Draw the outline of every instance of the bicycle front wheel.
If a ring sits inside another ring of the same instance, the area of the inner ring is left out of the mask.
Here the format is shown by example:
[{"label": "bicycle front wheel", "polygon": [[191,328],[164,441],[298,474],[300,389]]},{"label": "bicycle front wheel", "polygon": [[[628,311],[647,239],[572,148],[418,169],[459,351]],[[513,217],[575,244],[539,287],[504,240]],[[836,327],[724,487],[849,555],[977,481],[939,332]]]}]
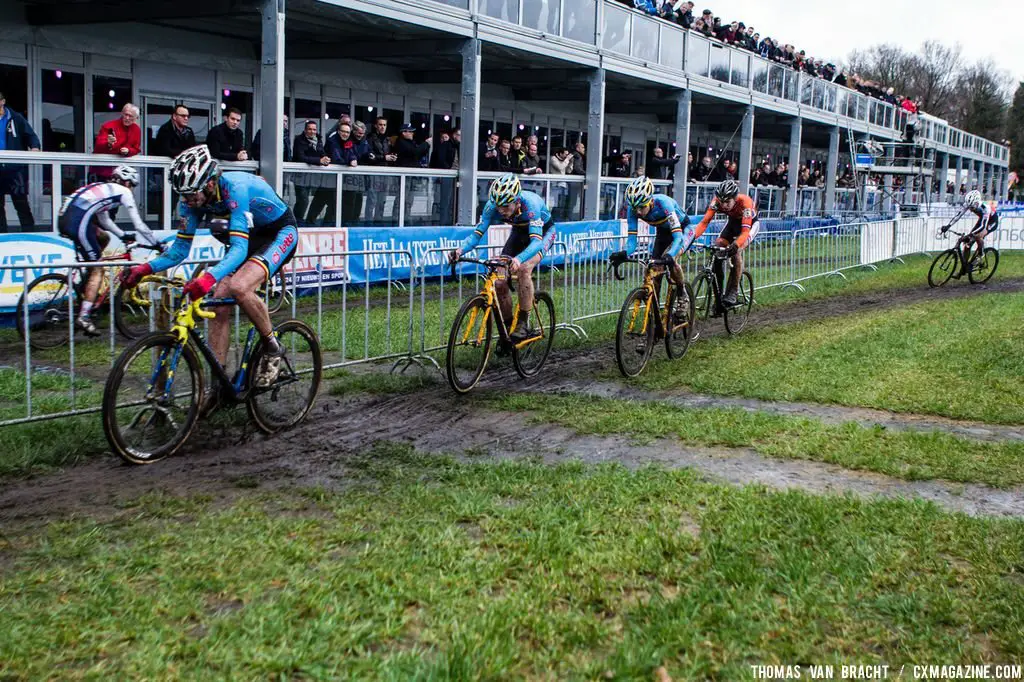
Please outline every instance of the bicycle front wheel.
[{"label": "bicycle front wheel", "polygon": [[285,351],[276,381],[268,387],[256,388],[255,382],[266,348],[261,341],[250,358],[250,373],[248,378],[249,394],[247,406],[251,418],[262,431],[269,434],[297,425],[306,417],[317,396],[321,380],[323,365],[321,346],[315,332],[305,323],[293,319],[285,321],[276,327],[276,334]]},{"label": "bicycle front wheel", "polygon": [[672,286],[668,304],[668,321],[665,339],[666,351],[669,358],[674,359],[681,358],[686,352],[689,346],[694,329],[694,296],[689,284],[685,282],[683,286]]},{"label": "bicycle front wheel", "polygon": [[514,367],[523,378],[534,376],[539,372],[546,360],[552,347],[555,330],[555,313],[553,301],[546,292],[535,293],[533,310],[531,314],[534,318],[534,322],[541,331],[541,336],[523,342],[515,347],[512,354]]},{"label": "bicycle front wheel", "polygon": [[139,338],[150,330],[150,317],[153,306],[150,289],[154,285],[144,282],[135,287],[130,289],[119,287],[114,297],[114,306],[115,324],[120,334],[126,338],[131,340]]},{"label": "bicycle front wheel", "polygon": [[481,296],[475,296],[464,303],[456,316],[452,326],[447,346],[446,373],[449,384],[458,393],[467,393],[477,384],[486,366],[491,348],[493,333],[493,316],[485,298]]},{"label": "bicycle front wheel", "polygon": [[23,295],[19,298],[16,309],[16,324],[18,333],[22,340],[28,337],[32,349],[41,350],[59,347],[69,342],[70,324],[77,309],[76,295],[70,285],[66,274],[50,273],[41,276],[32,281]]},{"label": "bicycle front wheel", "polygon": [[959,255],[956,248],[945,250],[933,260],[928,273],[928,282],[930,287],[940,287],[947,282],[955,275],[959,265]]},{"label": "bicycle front wheel", "polygon": [[971,283],[978,284],[988,281],[994,274],[999,262],[999,251],[992,247],[986,247],[983,252],[982,257],[968,272],[968,276]]},{"label": "bicycle front wheel", "polygon": [[203,374],[201,362],[190,344],[180,345],[175,335],[167,332],[156,332],[141,338],[121,354],[107,378],[102,402],[102,422],[105,435],[114,452],[127,462],[135,464],[150,464],[173,454],[188,438],[198,419],[200,402],[203,391]]},{"label": "bicycle front wheel", "polygon": [[744,271],[741,276],[737,292],[737,304],[727,308],[724,313],[724,323],[729,334],[738,334],[746,325],[754,298],[754,294],[752,277],[748,271]]},{"label": "bicycle front wheel", "polygon": [[691,342],[699,338],[703,328],[707,325],[707,321],[711,315],[715,303],[714,294],[714,284],[710,274],[700,274],[694,280],[692,286],[694,311],[693,316],[694,327],[691,336]]},{"label": "bicycle front wheel", "polygon": [[654,297],[642,286],[631,291],[621,309],[616,329],[616,360],[621,373],[627,377],[636,377],[647,364],[653,350],[656,321],[653,317],[659,314],[653,306]]}]

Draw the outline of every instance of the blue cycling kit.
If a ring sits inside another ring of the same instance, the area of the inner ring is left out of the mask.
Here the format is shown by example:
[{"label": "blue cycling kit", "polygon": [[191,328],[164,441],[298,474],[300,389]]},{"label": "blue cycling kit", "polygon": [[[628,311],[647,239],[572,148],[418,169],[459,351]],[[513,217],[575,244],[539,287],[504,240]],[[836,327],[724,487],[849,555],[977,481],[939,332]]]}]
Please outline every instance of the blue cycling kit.
[{"label": "blue cycling kit", "polygon": [[[650,210],[642,219],[656,229],[658,234],[650,253],[656,257],[669,256],[675,257],[682,251],[688,249],[696,237],[694,230],[690,225],[689,218],[674,199],[661,193],[653,195]],[[627,255],[632,255],[637,248],[638,216],[631,206],[627,213],[627,242],[626,249]],[[666,247],[669,236],[671,236],[671,243]]]},{"label": "blue cycling kit", "polygon": [[510,218],[503,218],[492,201],[488,201],[483,210],[480,221],[472,234],[465,239],[460,250],[466,253],[476,248],[489,227],[496,223],[508,223],[513,227],[509,242],[522,239],[524,231],[528,231],[529,243],[515,257],[523,264],[542,251],[553,239],[545,240],[545,234],[554,237],[552,213],[543,198],[531,191],[524,190],[519,193],[517,212]]},{"label": "blue cycling kit", "polygon": [[163,254],[149,262],[154,271],[160,271],[179,264],[188,256],[196,231],[204,219],[213,216],[229,216],[227,250],[221,261],[208,271],[218,281],[235,272],[250,255],[268,270],[268,278],[293,254],[298,242],[296,224],[291,210],[264,179],[256,175],[243,172],[225,172],[220,175],[216,198],[201,207],[191,208],[182,199],[178,206],[178,232],[172,246]]}]

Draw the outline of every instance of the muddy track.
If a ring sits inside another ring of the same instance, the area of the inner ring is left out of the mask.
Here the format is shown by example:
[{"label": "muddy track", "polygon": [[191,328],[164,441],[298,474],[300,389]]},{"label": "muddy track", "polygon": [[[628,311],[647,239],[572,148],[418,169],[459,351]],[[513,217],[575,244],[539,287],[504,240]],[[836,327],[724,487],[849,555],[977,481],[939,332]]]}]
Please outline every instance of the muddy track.
[{"label": "muddy track", "polygon": [[241,427],[200,433],[189,452],[151,467],[124,467],[110,458],[97,459],[63,473],[20,482],[0,492],[0,522],[29,522],[78,514],[102,518],[117,514],[124,502],[145,493],[210,494],[217,501],[228,501],[256,483],[261,490],[317,486],[341,490],[353,481],[347,462],[378,440],[408,442],[421,452],[462,454],[476,461],[531,457],[550,463],[577,460],[589,463],[616,462],[632,468],[649,464],[694,468],[709,479],[736,484],[758,484],[777,489],[795,488],[815,493],[850,493],[860,496],[930,500],[947,509],[973,515],[1024,517],[1024,489],[999,490],[980,485],[953,484],[940,481],[911,482],[814,462],[767,459],[748,449],[686,447],[676,440],[664,439],[640,445],[623,436],[582,436],[561,426],[531,423],[527,414],[497,414],[479,407],[473,398],[454,400],[444,386],[389,398],[342,400],[327,397],[307,422],[284,437],[269,440],[248,434]]}]

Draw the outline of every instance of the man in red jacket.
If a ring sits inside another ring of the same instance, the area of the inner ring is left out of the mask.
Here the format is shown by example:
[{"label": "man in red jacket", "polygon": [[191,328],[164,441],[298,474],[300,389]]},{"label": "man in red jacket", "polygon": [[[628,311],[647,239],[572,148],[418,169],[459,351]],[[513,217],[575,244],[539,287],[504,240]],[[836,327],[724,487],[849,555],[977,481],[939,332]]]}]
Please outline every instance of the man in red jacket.
[{"label": "man in red jacket", "polygon": [[[116,154],[127,158],[141,153],[141,129],[137,123],[139,108],[129,102],[122,108],[120,118],[107,122],[100,126],[95,142],[93,153],[102,154]],[[97,181],[103,181],[110,177],[113,167],[99,167],[94,169]]]}]

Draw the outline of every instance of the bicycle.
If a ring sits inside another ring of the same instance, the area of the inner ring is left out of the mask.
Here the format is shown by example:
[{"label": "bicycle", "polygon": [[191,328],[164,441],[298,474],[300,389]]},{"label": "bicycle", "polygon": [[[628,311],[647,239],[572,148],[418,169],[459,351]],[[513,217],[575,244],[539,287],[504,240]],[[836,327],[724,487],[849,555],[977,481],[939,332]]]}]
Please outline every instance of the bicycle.
[{"label": "bicycle", "polygon": [[[695,326],[692,340],[699,338],[701,330],[701,320],[705,321],[710,317],[719,315],[717,311],[721,311],[728,334],[738,334],[746,325],[754,299],[754,288],[752,275],[745,269],[737,288],[737,304],[730,306],[725,306],[722,301],[721,285],[715,274],[714,267],[715,261],[727,261],[729,257],[726,247],[695,245],[690,248],[706,251],[707,255],[703,268],[695,277],[691,286],[694,297],[695,312],[694,316]],[[728,277],[723,266],[723,280]]]},{"label": "bicycle", "polygon": [[141,338],[123,352],[115,363],[105,384],[102,406],[102,421],[105,435],[112,449],[128,463],[149,464],[174,454],[187,440],[203,411],[205,374],[201,358],[208,364],[214,387],[213,398],[220,404],[231,405],[245,403],[250,417],[261,431],[270,434],[295,426],[307,416],[318,393],[323,367],[321,347],[314,331],[300,320],[287,320],[276,326],[275,331],[285,351],[277,381],[264,389],[255,385],[255,368],[259,367],[266,349],[254,326],[250,327],[237,369],[232,377],[220,363],[197,328],[198,318],[211,319],[215,314],[207,308],[235,305],[235,300],[227,298],[184,301],[178,310],[171,330],[153,332]]},{"label": "bicycle", "polygon": [[457,393],[466,394],[477,384],[487,364],[492,346],[494,326],[493,322],[496,317],[500,344],[510,350],[516,372],[523,378],[535,376],[540,370],[548,357],[553,341],[555,329],[555,314],[553,301],[546,292],[535,292],[533,314],[539,323],[540,335],[515,343],[510,340],[510,329],[515,329],[520,309],[517,302],[510,325],[506,324],[497,301],[495,284],[502,269],[509,276],[510,259],[506,257],[484,260],[461,257],[451,264],[453,277],[457,263],[462,262],[484,266],[486,272],[480,292],[464,302],[453,321],[447,345],[446,373],[449,384]]},{"label": "bicycle", "polygon": [[[644,282],[628,294],[620,312],[616,329],[616,360],[621,373],[627,377],[635,377],[643,370],[652,355],[654,343],[663,338],[665,342],[666,352],[670,359],[680,359],[686,352],[692,339],[694,312],[694,297],[689,284],[676,285],[670,281],[669,295],[664,308],[664,318],[660,313],[659,287],[655,283],[655,278],[674,263],[673,258],[651,258],[646,260],[633,256],[625,261],[645,264]],[[613,265],[615,277],[620,281],[626,278],[619,273],[619,263]]]},{"label": "bicycle", "polygon": [[[70,280],[67,273],[53,272],[34,278],[19,298],[16,309],[16,325],[19,336],[23,341],[28,336],[31,347],[37,350],[56,348],[68,343],[79,307],[78,302],[82,299],[87,279],[83,274],[85,268],[79,267],[72,272]],[[127,339],[137,338],[140,333],[135,328],[135,303],[120,286],[114,291],[113,305],[114,323],[119,332]],[[120,268],[96,266],[101,268],[103,275],[93,309],[99,316],[110,309],[111,282]],[[133,260],[130,248],[141,248],[160,252],[163,246],[133,243],[128,250],[100,258],[101,263]]]},{"label": "bicycle", "polygon": [[980,258],[976,256],[970,261],[966,259],[964,246],[969,245],[973,250],[974,240],[969,233],[964,233],[951,229],[951,223],[939,228],[937,238],[944,239],[950,231],[959,236],[955,245],[937,255],[929,268],[928,281],[930,287],[941,287],[954,277],[961,277],[965,272],[973,285],[987,282],[994,274],[999,262],[999,251],[993,247],[985,247]]}]

